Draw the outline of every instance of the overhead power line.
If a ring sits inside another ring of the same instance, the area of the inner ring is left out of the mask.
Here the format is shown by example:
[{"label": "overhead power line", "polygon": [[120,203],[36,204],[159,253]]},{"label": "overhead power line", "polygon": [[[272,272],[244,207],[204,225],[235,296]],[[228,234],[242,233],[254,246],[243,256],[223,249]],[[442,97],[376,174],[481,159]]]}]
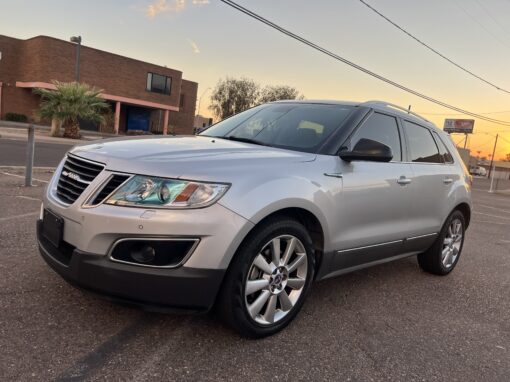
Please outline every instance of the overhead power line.
[{"label": "overhead power line", "polygon": [[369,4],[363,0],[358,0],[372,11],[384,19],[405,34],[426,48],[450,63],[459,69],[483,82],[488,85],[496,89],[504,92],[510,95],[510,91],[507,90],[491,82],[476,74],[447,57],[426,43],[421,40],[393,21]]},{"label": "overhead power line", "polygon": [[481,9],[482,8],[489,18],[491,18],[495,24],[496,24],[501,28],[502,32],[503,30],[506,34],[508,31],[492,14],[489,10],[481,1],[477,0],[475,0]]},{"label": "overhead power line", "polygon": [[220,0],[220,1],[249,16],[267,25],[292,38],[314,49],[327,55],[352,67],[382,81],[409,93],[426,100],[454,111],[496,124],[507,126],[510,126],[510,122],[491,118],[465,110],[461,108],[451,105],[419,92],[405,86],[376,73],[367,69],[332,52],[302,37],[295,34],[272,22],[236,3],[230,0]]},{"label": "overhead power line", "polygon": [[501,44],[506,46],[507,48],[510,47],[510,45],[505,41],[501,39],[493,33],[479,21],[479,19],[474,16],[463,7],[459,1],[455,0],[454,1],[455,3],[458,8],[462,10],[464,14],[465,14],[470,18],[476,23],[490,35]]},{"label": "overhead power line", "polygon": [[[420,112],[416,111],[416,113],[420,114],[429,115],[446,116],[457,115],[461,115],[463,114],[457,113],[440,113],[424,112]],[[478,112],[477,114],[485,115],[496,114],[506,114],[510,113],[510,110],[505,110],[507,111],[502,111],[482,112]]]}]

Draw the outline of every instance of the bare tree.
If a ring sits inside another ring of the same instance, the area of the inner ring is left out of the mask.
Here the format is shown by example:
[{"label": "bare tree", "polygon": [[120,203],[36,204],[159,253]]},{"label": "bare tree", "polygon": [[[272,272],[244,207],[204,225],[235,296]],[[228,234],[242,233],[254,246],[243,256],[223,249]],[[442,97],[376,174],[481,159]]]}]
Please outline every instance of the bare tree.
[{"label": "bare tree", "polygon": [[295,88],[289,86],[283,85],[278,85],[276,86],[267,86],[260,91],[260,96],[258,102],[263,103],[272,102],[280,100],[287,100],[302,99],[305,97],[299,93],[299,91]]},{"label": "bare tree", "polygon": [[248,109],[256,105],[259,93],[259,85],[254,82],[253,80],[245,78],[236,79],[236,78],[227,77],[226,79],[220,79],[213,91],[211,95],[211,104],[209,107],[217,119],[223,119]]}]

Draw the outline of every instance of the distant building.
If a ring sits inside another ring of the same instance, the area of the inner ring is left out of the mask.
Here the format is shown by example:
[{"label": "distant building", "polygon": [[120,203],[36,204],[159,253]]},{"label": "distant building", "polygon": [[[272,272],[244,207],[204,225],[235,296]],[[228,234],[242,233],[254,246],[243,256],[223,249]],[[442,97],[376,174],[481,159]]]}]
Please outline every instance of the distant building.
[{"label": "distant building", "polygon": [[[497,160],[493,162],[494,177],[499,179],[510,180],[510,162],[506,161],[499,161]],[[468,167],[471,170],[477,167],[483,167],[488,173],[490,168],[490,164],[491,164],[490,160],[484,159],[480,159],[474,156],[470,156]]]},{"label": "distant building", "polygon": [[203,130],[212,125],[214,119],[205,117],[198,115],[194,117],[194,130],[195,132],[199,132]]},{"label": "distant building", "polygon": [[[80,71],[80,81],[104,90],[102,96],[110,105],[113,114],[111,124],[112,132],[125,134],[131,131],[154,133],[193,134],[195,108],[198,83],[183,79],[180,71],[84,46],[81,46]],[[50,81],[70,82],[75,80],[76,44],[47,36],[39,36],[23,40],[0,35],[0,120],[8,113],[24,114],[32,121],[40,101],[39,97],[32,93],[32,89],[37,87],[50,89],[54,88]],[[98,129],[98,126],[86,124],[85,128]]]}]

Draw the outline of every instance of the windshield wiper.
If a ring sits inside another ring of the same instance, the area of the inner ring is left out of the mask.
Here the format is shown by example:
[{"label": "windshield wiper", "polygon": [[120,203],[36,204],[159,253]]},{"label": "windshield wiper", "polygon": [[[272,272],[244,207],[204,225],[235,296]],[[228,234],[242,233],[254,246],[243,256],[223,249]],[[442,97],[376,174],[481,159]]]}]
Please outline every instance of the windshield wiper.
[{"label": "windshield wiper", "polygon": [[221,137],[221,138],[230,140],[242,142],[255,144],[265,146],[272,146],[264,142],[249,138],[240,137],[232,136],[227,136],[225,137]]}]

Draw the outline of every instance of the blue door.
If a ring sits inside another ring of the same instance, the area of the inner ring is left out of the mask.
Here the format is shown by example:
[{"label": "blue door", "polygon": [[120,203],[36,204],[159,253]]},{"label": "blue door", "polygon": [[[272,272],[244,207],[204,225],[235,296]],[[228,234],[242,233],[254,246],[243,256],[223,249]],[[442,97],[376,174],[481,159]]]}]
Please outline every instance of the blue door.
[{"label": "blue door", "polygon": [[127,124],[126,129],[127,131],[131,130],[135,130],[144,131],[148,132],[150,128],[150,110],[141,108],[133,107],[129,107],[127,111]]}]

